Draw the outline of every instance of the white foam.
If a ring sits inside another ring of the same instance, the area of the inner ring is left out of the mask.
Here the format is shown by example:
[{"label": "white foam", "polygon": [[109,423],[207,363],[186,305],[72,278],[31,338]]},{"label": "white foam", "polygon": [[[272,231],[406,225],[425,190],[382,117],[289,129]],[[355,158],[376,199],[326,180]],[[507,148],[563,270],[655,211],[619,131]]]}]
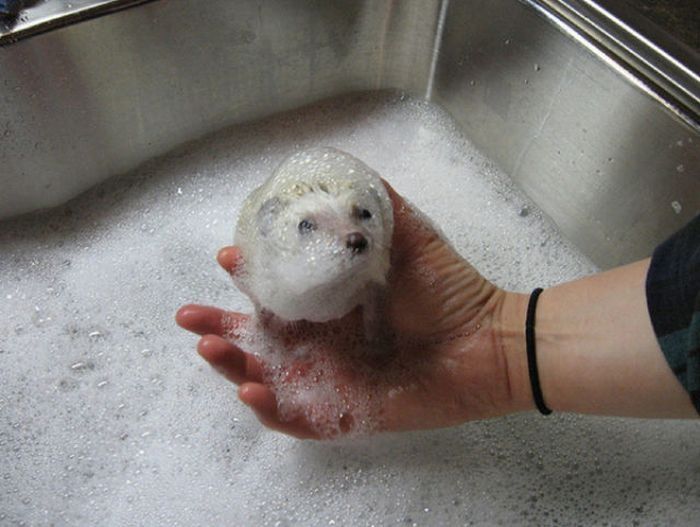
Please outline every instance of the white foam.
[{"label": "white foam", "polygon": [[243,198],[291,151],[317,145],[335,146],[354,154],[380,173],[435,221],[459,250],[487,276],[506,288],[523,290],[548,285],[594,271],[594,267],[570,245],[498,169],[463,138],[446,115],[434,106],[399,96],[371,95],[340,99],[229,130],[148,163],[132,174],[98,187],[58,210],[0,223],[0,525],[332,525],[577,524],[696,524],[697,511],[689,491],[697,477],[693,464],[700,454],[694,423],[525,415],[469,424],[453,429],[330,444],[302,443],[265,430],[235,397],[235,388],[215,374],[194,352],[196,338],[175,327],[173,316],[178,306],[193,301],[242,310],[251,306],[214,262],[216,249],[231,242],[235,220]]}]

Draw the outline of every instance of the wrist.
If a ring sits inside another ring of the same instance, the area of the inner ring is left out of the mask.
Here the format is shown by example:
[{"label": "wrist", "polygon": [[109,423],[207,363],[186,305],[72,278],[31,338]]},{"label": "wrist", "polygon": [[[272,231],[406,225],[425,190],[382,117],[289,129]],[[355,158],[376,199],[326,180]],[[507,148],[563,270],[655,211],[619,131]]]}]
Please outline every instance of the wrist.
[{"label": "wrist", "polygon": [[[644,286],[649,260],[645,260],[550,288],[542,292],[535,315],[536,355],[541,388],[545,404],[554,411],[606,415],[644,417],[687,417],[696,415],[688,395],[677,380],[659,348],[648,314]],[[495,323],[507,365],[513,412],[535,409],[529,375],[525,337],[525,323],[529,294],[504,293]]]},{"label": "wrist", "polygon": [[525,324],[529,295],[511,292],[502,291],[494,319],[494,331],[504,359],[509,387],[510,401],[509,413],[513,413],[531,410],[535,409],[529,377],[525,335]]}]

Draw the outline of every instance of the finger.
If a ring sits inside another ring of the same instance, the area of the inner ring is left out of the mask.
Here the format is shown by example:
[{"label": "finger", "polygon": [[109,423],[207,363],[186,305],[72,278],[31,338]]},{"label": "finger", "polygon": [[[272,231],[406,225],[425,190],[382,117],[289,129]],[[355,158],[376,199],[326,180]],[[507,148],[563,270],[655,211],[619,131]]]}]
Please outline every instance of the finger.
[{"label": "finger", "polygon": [[176,315],[176,322],[185,329],[200,335],[211,334],[230,337],[235,339],[238,335],[240,329],[246,326],[249,320],[249,316],[238,313],[225,311],[214,307],[190,304],[184,306],[179,309]]},{"label": "finger", "polygon": [[392,205],[395,211],[397,210],[401,210],[406,203],[402,197],[386,180],[382,179],[382,182],[387,191],[392,202]]},{"label": "finger", "polygon": [[395,191],[388,182],[382,180],[392,202],[394,223],[394,228],[392,240],[392,257],[394,261],[410,261],[414,258],[419,257],[424,249],[432,243],[441,243],[440,235],[435,231],[428,218],[418,211],[414,207]]},{"label": "finger", "polygon": [[315,432],[307,421],[303,418],[299,418],[289,421],[282,421],[279,416],[276,398],[273,392],[267,387],[258,383],[245,383],[239,387],[239,398],[254,411],[257,417],[263,425],[271,429],[300,439],[320,439],[319,434]]},{"label": "finger", "polygon": [[202,357],[229,380],[237,384],[241,384],[245,382],[261,382],[263,369],[260,361],[252,355],[244,352],[240,348],[224,338],[214,335],[206,335],[198,342],[197,349]]},{"label": "finger", "polygon": [[231,275],[235,274],[238,269],[242,267],[243,260],[240,248],[235,246],[227,246],[220,250],[217,255],[217,260],[221,267]]}]

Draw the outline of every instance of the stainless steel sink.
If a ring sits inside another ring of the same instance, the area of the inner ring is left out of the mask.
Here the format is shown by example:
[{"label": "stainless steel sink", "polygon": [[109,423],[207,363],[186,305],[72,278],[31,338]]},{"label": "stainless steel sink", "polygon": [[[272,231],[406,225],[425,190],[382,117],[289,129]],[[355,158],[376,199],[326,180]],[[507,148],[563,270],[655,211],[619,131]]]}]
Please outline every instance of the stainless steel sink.
[{"label": "stainless steel sink", "polygon": [[184,142],[236,122],[247,121],[338,94],[362,90],[397,89],[433,100],[447,109],[477,146],[499,163],[585,254],[604,267],[638,258],[700,211],[700,86],[697,54],[672,42],[662,47],[627,24],[615,2],[532,0],[410,0],[402,1],[278,0],[142,1],[46,2],[29,9],[16,25],[0,31],[0,218],[60,204],[98,182],[121,173]]},{"label": "stainless steel sink", "polygon": [[[437,221],[485,275],[511,290],[548,284],[592,272],[595,267],[556,235],[551,225],[486,160],[464,165],[479,150],[502,167],[583,252],[604,268],[640,257],[700,210],[700,97],[698,56],[669,37],[639,25],[618,2],[578,0],[27,0],[27,9],[0,27],[0,219],[0,356],[0,525],[412,525],[697,524],[697,422],[618,419],[590,416],[521,414],[442,430],[352,442],[309,445],[266,432],[235,397],[232,387],[195,356],[193,336],[175,328],[173,313],[190,300],[243,310],[246,304],[212,258],[216,248],[230,240],[233,217],[243,197],[288,148],[328,139],[339,128],[348,145],[377,145],[383,167],[403,176],[439,217]],[[425,97],[446,109],[476,149],[466,143],[442,112],[414,100]],[[328,98],[327,102],[248,125],[226,127]],[[413,120],[377,118],[374,108],[399,110]],[[31,212],[57,205],[115,175],[65,206],[46,213]],[[489,186],[477,184],[490,173],[498,203],[491,203]],[[404,94],[336,94],[399,89]]]}]

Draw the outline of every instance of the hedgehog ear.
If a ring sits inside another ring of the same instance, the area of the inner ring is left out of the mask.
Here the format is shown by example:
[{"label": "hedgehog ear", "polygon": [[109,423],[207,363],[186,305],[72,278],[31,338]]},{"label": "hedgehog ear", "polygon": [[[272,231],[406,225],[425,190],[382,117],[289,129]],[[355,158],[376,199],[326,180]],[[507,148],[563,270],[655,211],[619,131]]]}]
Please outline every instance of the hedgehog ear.
[{"label": "hedgehog ear", "polygon": [[371,185],[369,192],[372,197],[375,201],[380,207],[382,216],[385,220],[387,214],[386,201],[383,197],[379,190],[375,187]]},{"label": "hedgehog ear", "polygon": [[276,196],[265,201],[261,206],[257,213],[257,222],[259,231],[262,236],[267,236],[272,228],[274,220],[284,208],[284,204],[281,199]]},{"label": "hedgehog ear", "polygon": [[379,206],[381,212],[382,220],[385,226],[388,226],[388,235],[390,239],[393,229],[394,213],[391,199],[382,183],[377,186],[371,186],[370,193]]}]

